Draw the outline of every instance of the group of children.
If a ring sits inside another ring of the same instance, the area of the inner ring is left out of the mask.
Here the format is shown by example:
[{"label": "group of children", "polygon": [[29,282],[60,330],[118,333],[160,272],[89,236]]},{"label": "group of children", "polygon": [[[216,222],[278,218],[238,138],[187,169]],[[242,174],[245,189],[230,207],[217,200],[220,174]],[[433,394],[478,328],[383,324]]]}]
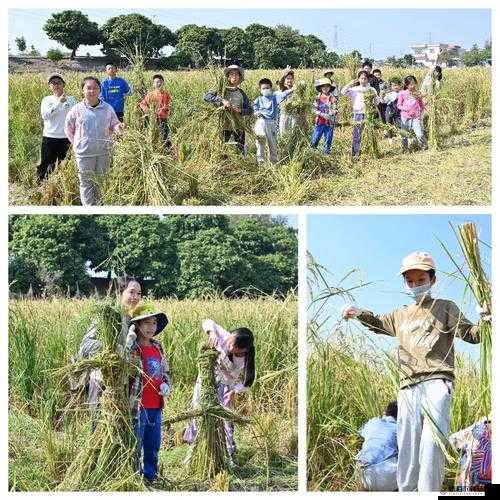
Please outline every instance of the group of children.
[{"label": "group of children", "polygon": [[[121,355],[132,363],[141,365],[141,370],[131,377],[129,387],[130,408],[133,428],[137,438],[137,467],[147,482],[154,482],[158,475],[158,458],[161,442],[161,421],[164,398],[170,395],[172,390],[172,382],[169,366],[161,342],[156,339],[169,323],[168,318],[163,312],[159,312],[150,304],[141,304],[142,288],[140,283],[132,278],[124,282],[121,288],[122,330],[117,345]],[[217,393],[220,404],[227,408],[232,408],[238,394],[248,391],[254,382],[255,372],[255,353],[253,333],[247,328],[239,328],[229,333],[212,320],[208,319],[202,322],[202,329],[208,337],[208,343],[219,352],[214,374],[217,385]],[[102,349],[98,337],[98,325],[94,325],[83,338],[79,352],[81,357],[88,358],[96,355]],[[98,370],[93,370],[88,386],[87,402],[98,414],[98,402],[103,389]],[[234,438],[234,428],[231,421],[224,424],[229,465],[234,464],[233,460],[236,449]],[[184,431],[184,441],[193,444],[197,433],[196,421],[194,418]],[[194,387],[192,403],[194,409],[199,405],[201,385],[199,377]]]},{"label": "group of children", "polygon": [[[481,342],[479,326],[468,321],[455,303],[449,300],[431,297],[431,288],[436,282],[436,265],[431,255],[425,252],[416,251],[404,258],[399,272],[403,279],[406,292],[415,302],[384,315],[377,315],[348,303],[341,308],[341,316],[346,319],[357,319],[364,326],[376,333],[396,337],[399,345],[398,356],[400,387],[397,404],[397,411],[389,412],[395,422],[388,419],[376,428],[392,428],[397,434],[397,460],[394,460],[394,438],[389,439],[387,449],[380,451],[379,461],[374,461],[369,453],[361,453],[358,458],[364,468],[384,461],[384,466],[371,471],[371,484],[390,484],[401,491],[440,491],[444,480],[445,458],[440,440],[448,438],[450,427],[450,412],[454,378],[454,339],[459,338],[470,343]],[[477,307],[482,321],[491,321],[491,312],[481,307]],[[395,474],[392,482],[381,477],[382,472],[389,474],[391,470]]]},{"label": "group of children", "polygon": [[[41,114],[44,125],[41,152],[41,160],[36,172],[39,182],[47,179],[57,163],[63,161],[72,144],[77,167],[80,189],[80,198],[82,205],[96,205],[100,203],[100,179],[110,170],[113,134],[121,134],[125,127],[124,121],[125,99],[133,93],[132,86],[124,79],[117,76],[117,67],[109,63],[106,67],[107,78],[102,82],[97,78],[92,76],[85,77],[81,84],[83,100],[77,104],[75,97],[66,95],[64,91],[65,82],[61,74],[51,74],[47,81],[52,94],[43,98],[41,105]],[[162,75],[156,73],[153,77],[153,89],[144,96],[139,105],[147,120],[152,109],[163,140],[168,148],[168,118],[171,106],[171,95],[163,89],[164,79]]]},{"label": "group of children", "polygon": [[[43,98],[41,105],[41,114],[44,123],[40,163],[37,169],[37,177],[41,183],[66,156],[68,149],[72,145],[77,165],[82,205],[95,205],[100,203],[99,179],[110,170],[112,137],[124,130],[125,98],[133,93],[131,85],[117,74],[116,66],[109,63],[106,67],[107,78],[102,82],[94,76],[84,77],[81,85],[83,100],[78,103],[74,97],[65,95],[63,77],[58,74],[49,75],[48,82],[52,95]],[[244,79],[244,70],[238,64],[225,68],[226,85],[223,96],[209,90],[203,99],[215,106],[222,106],[227,109],[222,126],[222,138],[225,143],[234,143],[241,152],[245,152],[245,129],[244,118],[253,114],[256,118],[254,130],[256,138],[257,161],[260,165],[266,161],[266,149],[268,149],[270,163],[278,163],[278,135],[296,132],[303,117],[287,110],[285,102],[292,98],[296,88],[294,71],[287,67],[278,81],[279,90],[274,92],[272,80],[264,78],[259,81],[259,95],[252,104],[240,86]],[[426,140],[421,119],[425,109],[424,99],[414,76],[407,76],[403,82],[397,77],[391,78],[388,86],[378,69],[371,71],[371,62],[365,62],[357,77],[342,88],[339,95],[351,97],[353,126],[352,139],[352,155],[356,158],[360,153],[362,134],[366,118],[367,94],[371,98],[381,120],[407,132],[414,132],[422,149],[426,148]],[[329,70],[314,83],[318,93],[313,103],[314,123],[310,147],[316,148],[323,138],[323,152],[329,155],[332,145],[338,110],[339,91],[333,79],[333,70]],[[170,93],[163,89],[164,79],[160,73],[153,76],[153,89],[138,103],[147,121],[152,110],[166,148],[170,147],[168,120],[173,102]],[[402,139],[403,148],[408,149],[408,139],[406,133]],[[437,68],[439,78],[433,80],[440,82],[442,72]],[[423,88],[427,89],[429,82],[427,76]]]}]

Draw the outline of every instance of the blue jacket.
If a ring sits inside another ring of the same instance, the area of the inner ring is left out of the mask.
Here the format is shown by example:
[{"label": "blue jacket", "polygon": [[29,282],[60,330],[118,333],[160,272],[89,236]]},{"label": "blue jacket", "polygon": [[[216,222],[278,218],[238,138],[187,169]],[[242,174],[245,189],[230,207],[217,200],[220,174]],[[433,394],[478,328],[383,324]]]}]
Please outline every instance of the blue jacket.
[{"label": "blue jacket", "polygon": [[395,419],[390,416],[384,416],[380,418],[372,418],[360,429],[359,433],[364,439],[364,443],[356,459],[364,465],[373,465],[384,461],[390,458],[398,455],[397,438],[397,424]]},{"label": "blue jacket", "polygon": [[132,93],[129,84],[123,78],[117,77],[113,79],[108,78],[102,82],[100,98],[105,102],[111,105],[116,113],[123,113],[125,104],[125,95],[129,95]]},{"label": "blue jacket", "polygon": [[279,91],[274,92],[268,97],[262,96],[262,95],[255,99],[253,107],[254,111],[259,113],[265,120],[274,120],[277,118],[279,109],[278,107],[281,102],[288,97],[288,95],[293,91],[289,90]]}]

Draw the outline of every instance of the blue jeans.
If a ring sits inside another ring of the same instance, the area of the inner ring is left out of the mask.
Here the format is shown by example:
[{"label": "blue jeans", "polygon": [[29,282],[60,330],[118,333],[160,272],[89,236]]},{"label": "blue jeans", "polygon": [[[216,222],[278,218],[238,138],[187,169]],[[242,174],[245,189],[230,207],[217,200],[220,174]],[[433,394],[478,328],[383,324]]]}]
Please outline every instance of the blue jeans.
[{"label": "blue jeans", "polygon": [[352,156],[355,157],[359,156],[361,147],[362,133],[364,127],[364,123],[359,123],[364,121],[365,115],[364,113],[353,113],[353,119],[354,123],[352,133]]},{"label": "blue jeans", "polygon": [[143,454],[143,466],[141,471],[145,478],[152,481],[157,478],[158,470],[158,457],[161,441],[161,421],[162,409],[147,409],[141,408],[140,412],[140,416],[138,420],[134,421],[134,431],[137,437],[138,454],[139,462],[140,463],[141,454]]},{"label": "blue jeans", "polygon": [[[420,149],[426,149],[427,143],[424,132],[423,133],[422,123],[420,118],[408,118],[406,119],[402,119],[402,129],[409,132],[409,131],[413,130],[418,141]],[[403,149],[407,149],[408,145],[408,137],[403,137],[402,140]]]},{"label": "blue jeans", "polygon": [[324,143],[323,150],[324,154],[328,154],[330,151],[333,139],[334,133],[334,126],[330,124],[324,124],[322,125],[316,124],[313,129],[311,145],[314,149],[317,147],[323,135],[324,137]]}]

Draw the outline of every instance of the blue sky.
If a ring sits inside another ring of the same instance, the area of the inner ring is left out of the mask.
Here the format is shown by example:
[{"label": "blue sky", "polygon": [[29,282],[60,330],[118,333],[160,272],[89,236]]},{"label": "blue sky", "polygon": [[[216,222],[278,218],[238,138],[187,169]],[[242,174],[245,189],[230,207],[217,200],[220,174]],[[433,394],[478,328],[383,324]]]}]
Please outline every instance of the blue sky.
[{"label": "blue sky", "polygon": [[[409,46],[414,43],[437,42],[458,44],[469,49],[475,42],[481,45],[491,37],[491,18],[490,9],[293,9],[80,9],[101,26],[109,17],[134,12],[139,12],[173,30],[190,23],[225,28],[235,26],[244,27],[253,22],[269,25],[286,24],[298,29],[304,34],[314,34],[323,40],[330,49],[342,53],[358,49],[363,55],[380,59],[393,55],[400,56],[410,51]],[[18,52],[13,39],[19,36],[25,36],[29,47],[33,44],[43,55],[50,47],[59,47],[56,43],[48,39],[41,28],[52,13],[63,9],[9,9],[9,42],[12,52]],[[94,55],[101,54],[98,48],[82,46],[77,53],[83,55],[89,52]],[[335,46],[335,26],[337,26],[337,46]]]},{"label": "blue sky", "polygon": [[[455,301],[471,321],[477,321],[476,305],[471,295],[464,296],[464,282],[446,276],[446,272],[450,273],[455,271],[454,265],[439,243],[440,238],[460,265],[464,263],[456,238],[449,224],[457,225],[466,221],[476,222],[481,240],[491,246],[491,220],[488,215],[455,215],[444,215],[363,215],[309,216],[307,220],[307,231],[308,249],[318,263],[322,264],[331,273],[328,277],[329,284],[335,285],[352,269],[359,269],[341,286],[345,288],[365,282],[375,282],[353,292],[357,305],[371,310],[376,313],[386,313],[412,300],[403,295],[403,282],[398,273],[402,258],[413,251],[422,250],[432,254],[438,267],[437,282],[433,290],[434,295]],[[325,335],[340,319],[339,311],[345,299],[336,298],[331,300],[327,315],[331,317],[325,326]],[[397,345],[392,338],[365,331],[372,341],[384,349],[392,349]],[[456,340],[457,352],[469,354],[474,360],[478,358],[480,347]],[[484,269],[490,277],[491,250],[487,245],[481,245]],[[363,331],[357,327],[350,330]]]}]

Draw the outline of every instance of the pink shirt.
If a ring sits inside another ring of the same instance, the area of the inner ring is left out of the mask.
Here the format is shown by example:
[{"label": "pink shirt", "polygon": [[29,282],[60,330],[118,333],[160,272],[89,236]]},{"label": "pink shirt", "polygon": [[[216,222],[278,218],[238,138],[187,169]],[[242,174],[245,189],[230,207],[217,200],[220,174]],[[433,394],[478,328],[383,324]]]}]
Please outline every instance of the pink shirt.
[{"label": "pink shirt", "polygon": [[210,319],[205,319],[202,324],[203,330],[208,334],[213,333],[216,338],[216,343],[215,347],[219,352],[219,357],[216,368],[216,378],[223,383],[232,387],[235,391],[239,393],[247,391],[250,388],[243,385],[240,380],[244,375],[245,361],[245,357],[241,357],[233,356],[232,361],[228,357],[229,352],[227,345],[227,340],[230,335],[230,333]]},{"label": "pink shirt", "polygon": [[67,137],[72,144],[76,157],[94,157],[109,154],[112,144],[112,132],[118,132],[120,123],[113,108],[107,103],[100,101],[97,106],[93,107],[89,105],[83,100],[70,109],[66,117],[65,124],[65,132]]},{"label": "pink shirt", "polygon": [[401,113],[401,117],[403,120],[412,119],[419,119],[424,111],[425,107],[424,103],[421,97],[415,97],[411,94],[409,90],[404,90],[399,93],[397,101],[397,106]]}]

